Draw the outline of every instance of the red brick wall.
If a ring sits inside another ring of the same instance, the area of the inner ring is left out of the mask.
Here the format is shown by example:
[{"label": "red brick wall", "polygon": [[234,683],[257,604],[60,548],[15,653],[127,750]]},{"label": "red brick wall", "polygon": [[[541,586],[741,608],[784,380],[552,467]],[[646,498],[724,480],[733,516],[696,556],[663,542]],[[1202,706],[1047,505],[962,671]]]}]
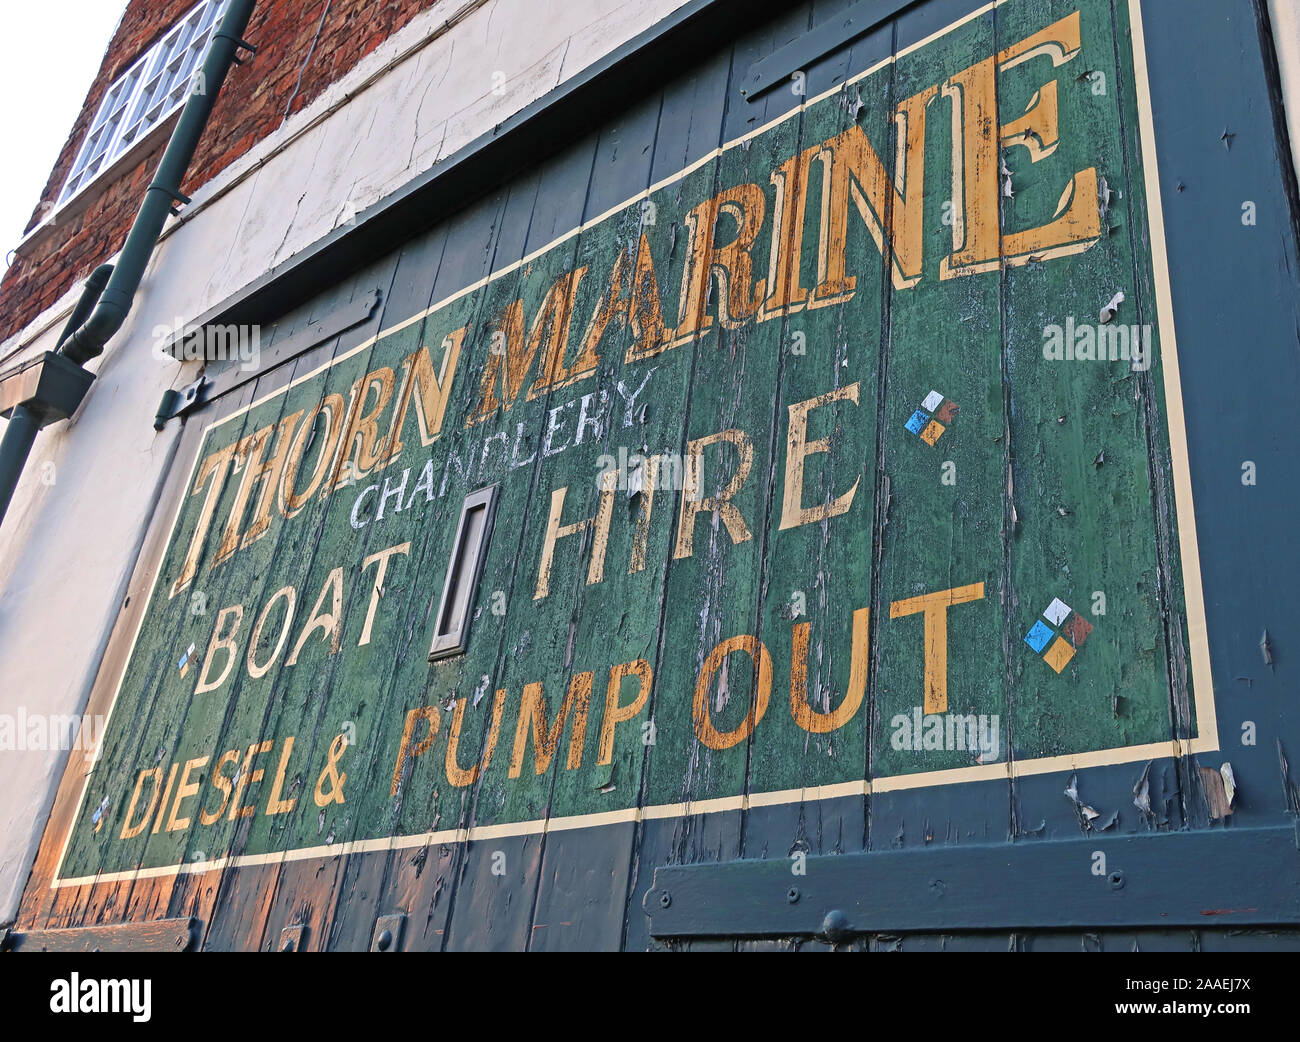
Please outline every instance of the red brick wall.
[{"label": "red brick wall", "polygon": [[[259,48],[255,57],[231,69],[189,170],[184,189],[189,195],[282,124],[286,114],[299,111],[377,46],[438,0],[258,0],[245,37]],[[82,194],[90,203],[79,215],[56,218],[52,235],[18,252],[0,284],[0,340],[16,332],[121,247],[166,142],[131,159],[120,174],[98,178]],[[30,231],[58,196],[84,136],[108,87],[134,60],[191,9],[198,0],[131,0],[90,92],[29,222]]]}]

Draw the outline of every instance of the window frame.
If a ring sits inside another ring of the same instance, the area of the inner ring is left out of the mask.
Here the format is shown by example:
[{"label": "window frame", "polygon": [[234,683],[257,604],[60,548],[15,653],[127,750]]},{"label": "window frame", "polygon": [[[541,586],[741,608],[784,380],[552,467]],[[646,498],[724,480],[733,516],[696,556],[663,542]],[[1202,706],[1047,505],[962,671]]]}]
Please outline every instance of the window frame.
[{"label": "window frame", "polygon": [[81,194],[152,133],[185,103],[229,0],[199,0],[110,84],[82,141],[58,195],[54,209],[60,210]]}]

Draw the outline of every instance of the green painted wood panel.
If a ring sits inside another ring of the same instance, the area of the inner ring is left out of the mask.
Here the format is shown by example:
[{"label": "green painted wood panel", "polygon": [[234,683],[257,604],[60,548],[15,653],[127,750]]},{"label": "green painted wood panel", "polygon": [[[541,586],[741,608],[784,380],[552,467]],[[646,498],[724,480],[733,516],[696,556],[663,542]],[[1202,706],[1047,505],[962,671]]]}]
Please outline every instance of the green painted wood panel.
[{"label": "green painted wood panel", "polygon": [[[684,90],[630,113],[388,263],[383,332],[342,346],[329,365],[262,386],[208,431],[62,864],[61,881],[153,874],[455,845],[459,879],[476,881],[459,890],[468,918],[506,915],[500,946],[534,944],[518,904],[542,896],[538,921],[571,922],[546,896],[547,865],[564,872],[566,833],[607,828],[614,837],[589,886],[637,889],[634,846],[737,855],[745,806],[822,814],[835,844],[862,845],[861,799],[898,799],[945,782],[978,783],[1087,763],[1140,762],[1179,738],[1214,748],[1188,690],[1197,651],[1172,620],[1186,616],[1178,495],[1149,199],[1139,125],[1144,115],[1125,4],[1011,0],[963,21],[965,5],[925,4],[934,37],[899,46],[897,26],[858,43],[845,86],[814,70],[810,94],[719,102],[718,89],[810,24],[805,10],[767,28],[698,80],[708,101],[683,141]],[[462,499],[494,484],[500,498],[464,655],[426,661]],[[1154,364],[1048,358],[1052,329],[1110,329],[1151,326]],[[350,438],[338,439],[325,416],[303,437],[303,476],[319,463],[324,483],[290,504],[276,452],[324,402]],[[245,487],[246,459],[209,499],[202,463],[263,430],[271,470]],[[338,886],[368,894],[403,867],[348,864]],[[623,466],[620,487],[601,485],[607,466],[639,455],[668,461],[652,491],[642,468]],[[395,452],[388,438],[414,360],[425,364]],[[893,841],[894,818],[873,811],[872,846]],[[472,944],[474,930],[452,914],[446,945]],[[365,935],[357,916],[333,928],[341,945]],[[265,501],[266,533],[239,547]],[[696,493],[680,479],[693,458],[703,474]],[[1116,291],[1126,294],[1111,323],[1097,316]],[[170,597],[193,547],[198,569]],[[1036,625],[1049,636],[1039,652],[1025,642]],[[330,478],[355,459],[355,478]]]}]

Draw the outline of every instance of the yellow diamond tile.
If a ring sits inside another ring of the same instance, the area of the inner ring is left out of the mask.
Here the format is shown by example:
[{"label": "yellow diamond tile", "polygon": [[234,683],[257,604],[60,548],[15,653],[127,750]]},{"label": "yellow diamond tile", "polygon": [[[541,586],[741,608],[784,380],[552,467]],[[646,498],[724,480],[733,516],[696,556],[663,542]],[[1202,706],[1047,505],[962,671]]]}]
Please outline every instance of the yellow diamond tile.
[{"label": "yellow diamond tile", "polygon": [[1063,670],[1075,653],[1075,649],[1058,636],[1044,656],[1044,659],[1059,675]]},{"label": "yellow diamond tile", "polygon": [[935,444],[946,428],[941,424],[936,421],[933,420],[921,431],[920,438],[932,446]]}]

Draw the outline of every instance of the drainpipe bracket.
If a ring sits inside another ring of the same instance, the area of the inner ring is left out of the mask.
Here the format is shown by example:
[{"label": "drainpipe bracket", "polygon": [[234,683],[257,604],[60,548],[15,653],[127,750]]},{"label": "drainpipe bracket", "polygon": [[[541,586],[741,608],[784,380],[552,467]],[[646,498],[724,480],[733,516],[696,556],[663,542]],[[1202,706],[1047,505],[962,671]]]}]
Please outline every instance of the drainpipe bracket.
[{"label": "drainpipe bracket", "polygon": [[[188,205],[192,200],[185,194],[168,186],[155,181],[150,185],[148,190],[154,190],[159,191],[170,198],[176,203],[182,206]],[[174,216],[180,216],[180,210],[178,206],[174,205],[170,207],[170,213]]]},{"label": "drainpipe bracket", "polygon": [[[257,47],[240,37],[229,34],[218,32],[213,39],[223,38],[233,41],[236,50],[246,50],[252,55],[257,54]],[[232,54],[231,59],[235,65],[242,65],[243,61],[239,58],[237,54]]]}]

